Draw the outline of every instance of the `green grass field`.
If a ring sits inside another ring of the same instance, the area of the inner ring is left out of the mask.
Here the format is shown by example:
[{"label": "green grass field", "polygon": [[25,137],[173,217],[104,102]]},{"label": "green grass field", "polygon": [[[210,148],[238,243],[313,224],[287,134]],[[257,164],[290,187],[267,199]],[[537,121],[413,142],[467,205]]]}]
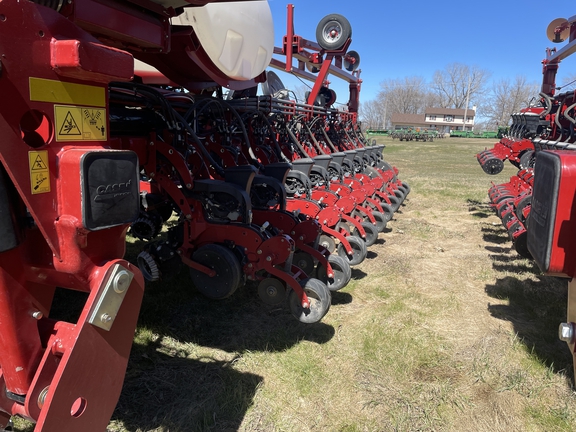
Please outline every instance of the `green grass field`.
[{"label": "green grass field", "polygon": [[[320,324],[306,325],[295,321],[287,308],[262,305],[254,289],[245,288],[224,301],[210,301],[199,295],[190,283],[185,269],[171,280],[148,285],[121,397],[109,427],[109,432],[254,431],[576,431],[576,407],[572,384],[572,358],[566,345],[557,340],[557,325],[565,319],[566,281],[543,276],[534,263],[515,254],[506,232],[488,205],[487,191],[491,181],[502,184],[516,171],[510,164],[501,175],[490,177],[483,173],[474,154],[493,144],[492,140],[452,138],[423,143],[377,138],[386,145],[385,159],[400,169],[400,178],[410,184],[412,193],[370,251],[367,260],[353,269],[352,282],[340,292],[334,293],[330,311]],[[129,259],[137,255],[137,242],[129,247]]]}]

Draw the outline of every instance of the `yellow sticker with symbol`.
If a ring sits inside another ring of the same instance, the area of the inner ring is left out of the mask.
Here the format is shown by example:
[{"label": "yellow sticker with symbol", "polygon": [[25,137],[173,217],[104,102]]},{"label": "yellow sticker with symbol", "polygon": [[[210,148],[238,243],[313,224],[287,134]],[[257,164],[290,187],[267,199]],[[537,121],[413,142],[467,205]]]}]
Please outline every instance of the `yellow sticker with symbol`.
[{"label": "yellow sticker with symbol", "polygon": [[56,132],[56,141],[107,141],[106,120],[106,109],[101,108],[72,106],[54,105]]},{"label": "yellow sticker with symbol", "polygon": [[49,168],[48,153],[45,149],[41,151],[29,151],[29,165],[31,185],[31,193],[36,194],[47,193],[51,191],[50,184],[50,173]]}]

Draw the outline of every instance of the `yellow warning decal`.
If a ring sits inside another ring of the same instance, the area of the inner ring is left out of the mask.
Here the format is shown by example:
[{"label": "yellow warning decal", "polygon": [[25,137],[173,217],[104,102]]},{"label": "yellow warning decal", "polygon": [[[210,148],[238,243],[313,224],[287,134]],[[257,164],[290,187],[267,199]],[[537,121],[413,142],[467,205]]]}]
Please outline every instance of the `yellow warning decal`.
[{"label": "yellow warning decal", "polygon": [[107,117],[106,109],[101,108],[54,105],[56,141],[107,141],[106,121]]},{"label": "yellow warning decal", "polygon": [[50,186],[50,177],[48,157],[48,153],[45,149],[41,151],[28,151],[29,159],[29,164],[31,184],[31,193],[36,194],[47,193],[51,191]]},{"label": "yellow warning decal", "polygon": [[102,107],[106,107],[106,88],[82,84],[78,84],[52,80],[30,77],[29,80],[30,96],[30,100],[34,101],[55,103],[77,105],[84,105]]}]

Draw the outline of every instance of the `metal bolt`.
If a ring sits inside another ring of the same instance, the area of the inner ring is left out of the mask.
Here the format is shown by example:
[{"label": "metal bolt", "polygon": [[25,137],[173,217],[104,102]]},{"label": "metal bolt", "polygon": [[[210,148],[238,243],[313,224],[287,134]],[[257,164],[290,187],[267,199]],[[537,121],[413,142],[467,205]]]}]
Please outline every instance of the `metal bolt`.
[{"label": "metal bolt", "polygon": [[103,313],[100,318],[103,323],[110,323],[108,322],[112,321],[112,317],[106,313]]},{"label": "metal bolt", "polygon": [[171,156],[174,152],[171,148],[168,152]]},{"label": "metal bolt", "polygon": [[187,214],[186,217],[186,219],[190,220],[191,218],[192,220],[192,215],[191,214]]},{"label": "metal bolt", "polygon": [[568,343],[572,343],[574,339],[574,324],[572,323],[561,323],[559,326],[558,335],[560,340],[561,340]]},{"label": "metal bolt", "polygon": [[43,318],[43,313],[40,311],[36,311],[32,313],[32,317],[37,320],[39,320]]},{"label": "metal bolt", "polygon": [[192,188],[192,184],[191,183],[187,183],[186,186],[189,190],[190,189]]},{"label": "metal bolt", "polygon": [[41,391],[38,396],[37,404],[40,409],[42,409],[43,405],[44,405],[47,394],[49,390],[49,385],[42,390]]},{"label": "metal bolt", "polygon": [[272,257],[271,256],[267,256],[266,259],[266,261],[270,262],[272,259]]},{"label": "metal bolt", "polygon": [[112,284],[114,291],[120,294],[124,293],[128,289],[130,281],[130,274],[125,270],[121,270],[115,276]]}]

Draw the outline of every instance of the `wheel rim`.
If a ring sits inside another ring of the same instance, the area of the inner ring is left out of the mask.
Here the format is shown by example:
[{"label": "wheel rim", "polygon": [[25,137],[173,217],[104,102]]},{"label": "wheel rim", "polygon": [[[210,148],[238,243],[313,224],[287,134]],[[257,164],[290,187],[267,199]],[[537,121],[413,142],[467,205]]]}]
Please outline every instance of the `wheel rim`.
[{"label": "wheel rim", "polygon": [[341,24],[335,20],[331,20],[324,25],[322,29],[322,37],[325,42],[331,44],[337,44],[342,37],[343,32]]},{"label": "wheel rim", "polygon": [[283,283],[277,279],[273,278],[266,278],[259,283],[258,288],[258,293],[261,300],[265,303],[269,305],[278,305],[282,303],[285,299],[286,295],[286,289]]},{"label": "wheel rim", "polygon": [[336,250],[336,245],[334,239],[330,236],[323,234],[322,234],[319,241],[320,245],[324,247],[331,253],[332,253]]},{"label": "wheel rim", "polygon": [[299,251],[294,253],[293,258],[293,262],[296,266],[302,270],[310,277],[312,273],[315,265],[314,260],[311,255],[304,252]]}]

